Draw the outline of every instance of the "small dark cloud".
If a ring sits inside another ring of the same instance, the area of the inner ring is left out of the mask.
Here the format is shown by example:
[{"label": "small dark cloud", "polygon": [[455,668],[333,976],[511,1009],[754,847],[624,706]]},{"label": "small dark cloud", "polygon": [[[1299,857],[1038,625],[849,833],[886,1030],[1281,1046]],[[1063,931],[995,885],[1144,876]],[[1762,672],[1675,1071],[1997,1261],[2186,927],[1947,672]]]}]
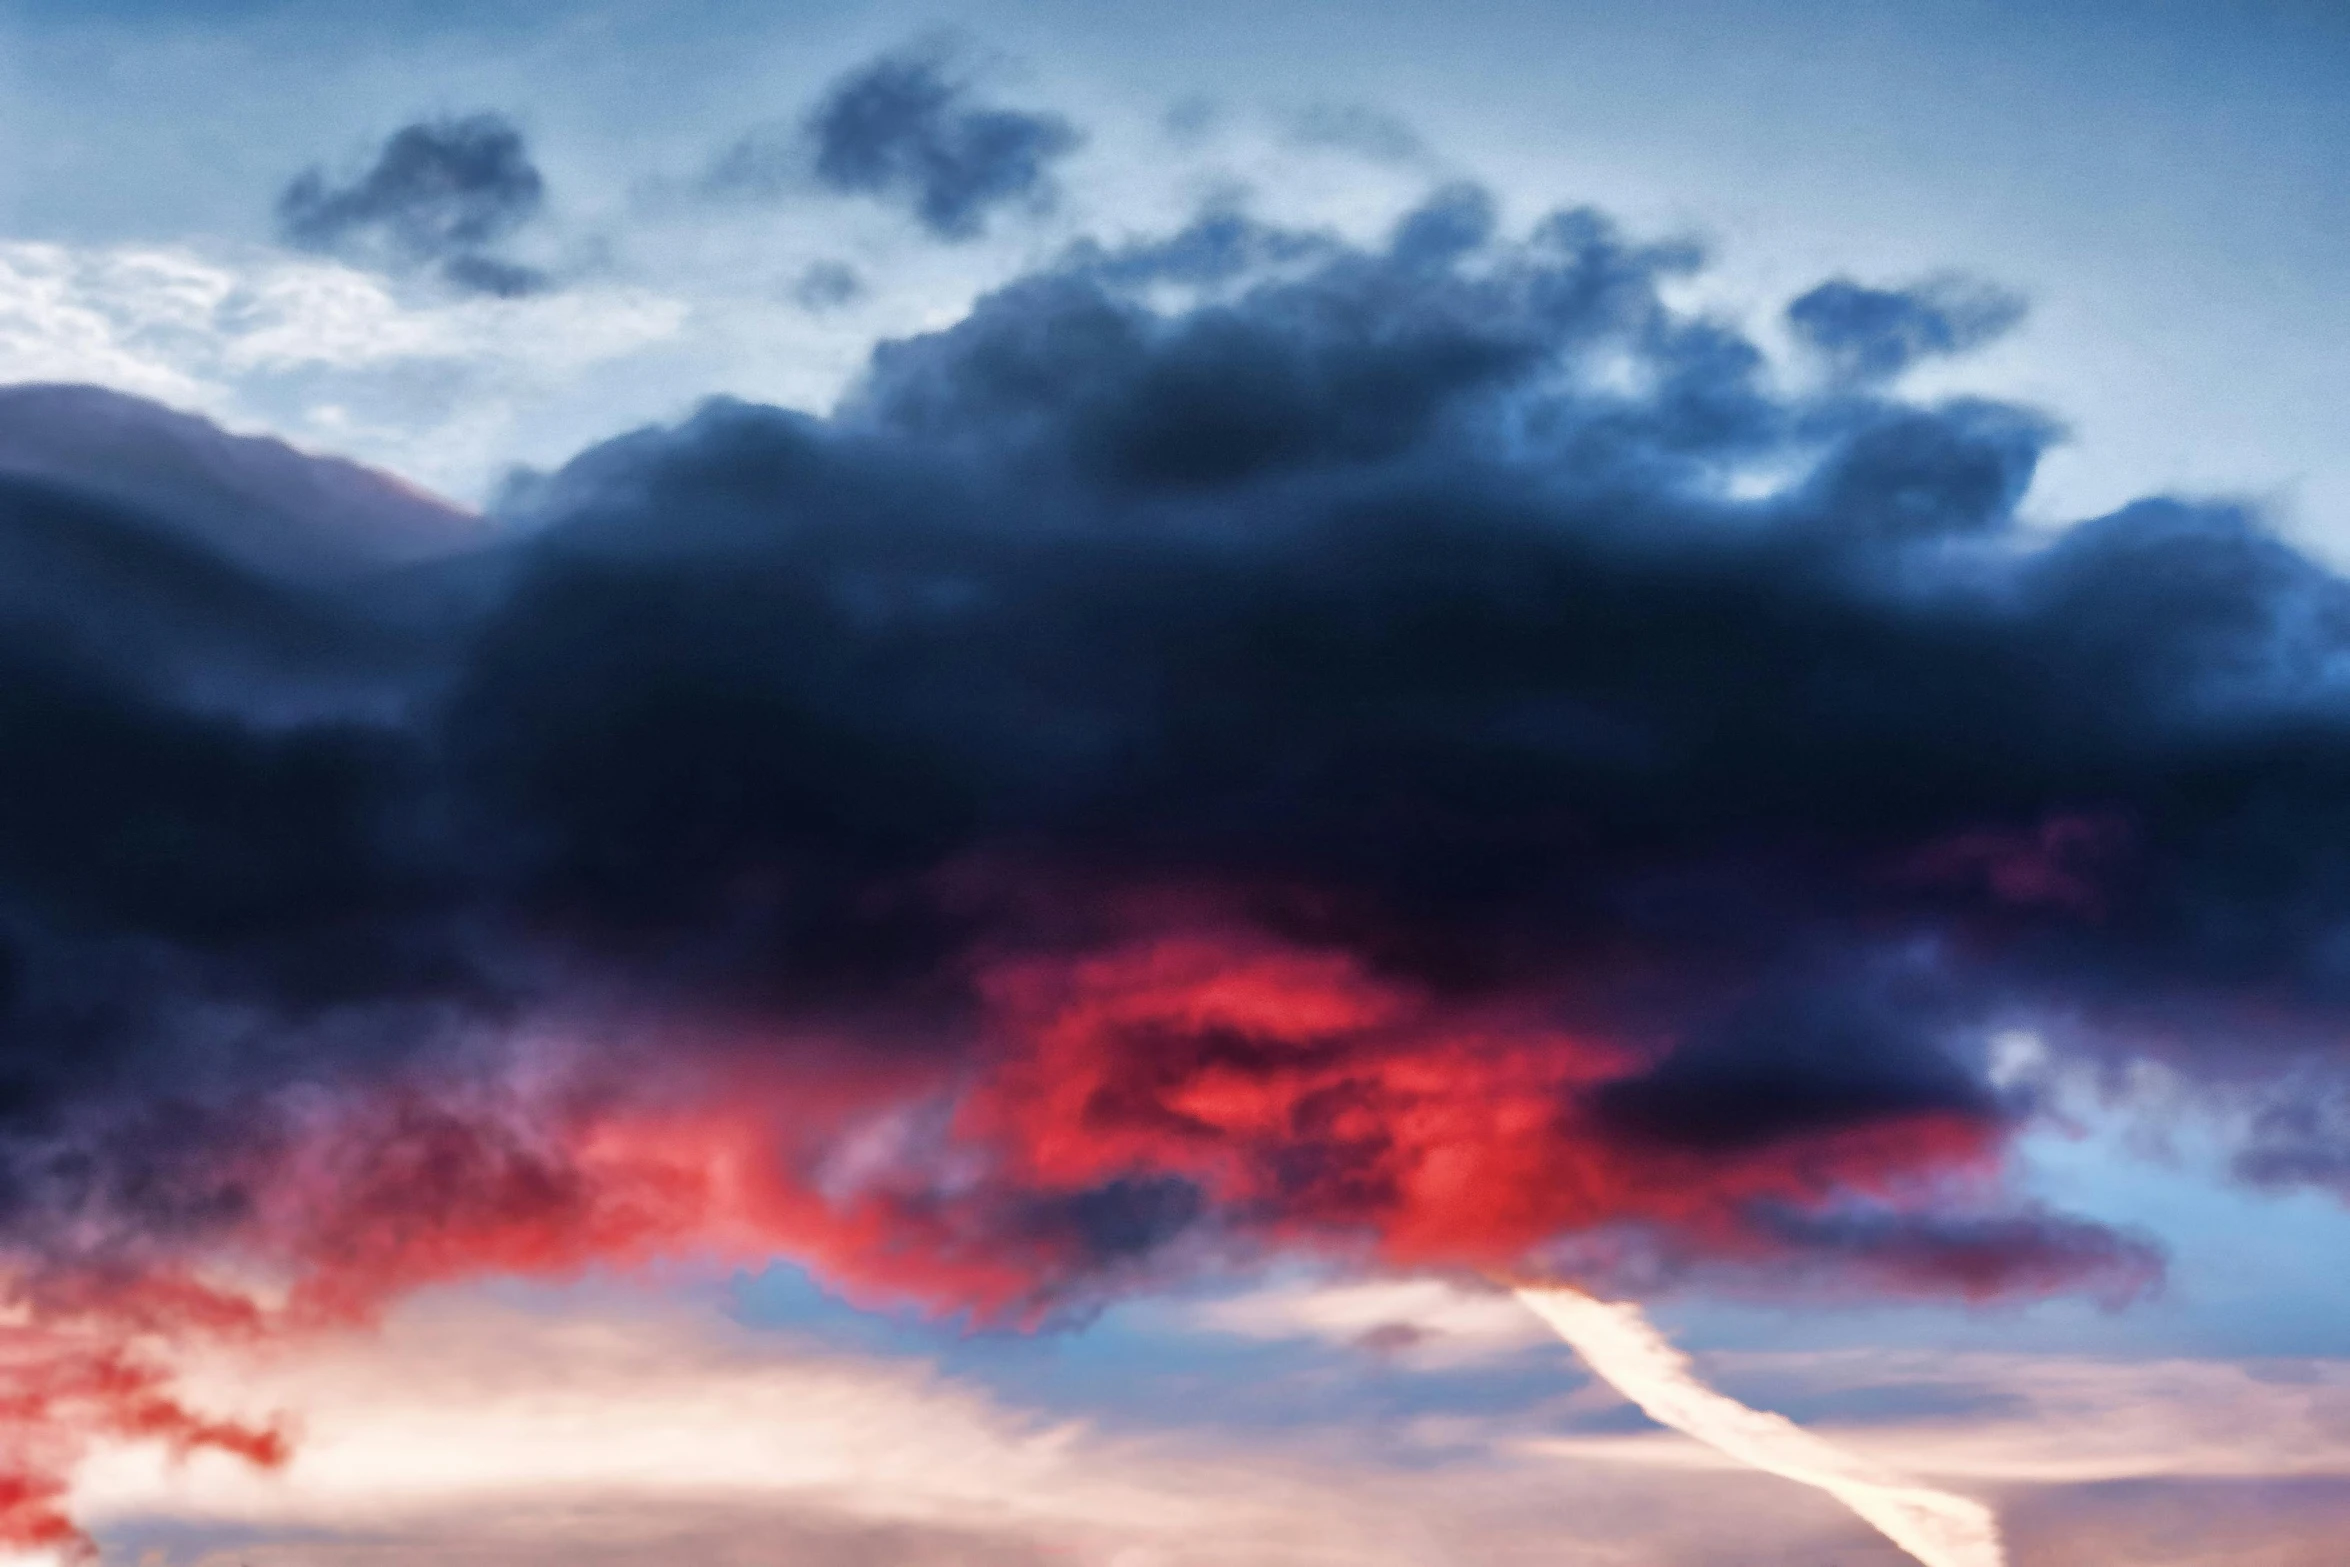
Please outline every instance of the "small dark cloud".
[{"label": "small dark cloud", "polygon": [[486,256],[459,255],[442,262],[441,274],[447,281],[467,291],[505,298],[517,298],[545,292],[552,285],[549,276],[542,270]]},{"label": "small dark cloud", "polygon": [[2237,1175],[2257,1185],[2272,1188],[2318,1185],[2350,1196],[2350,1087],[2315,1072],[2264,1098],[2250,1119],[2247,1134],[2233,1161]]},{"label": "small dark cloud", "polygon": [[1011,204],[1043,207],[1052,201],[1051,166],[1076,148],[1082,138],[1071,123],[1058,114],[988,107],[973,101],[968,84],[950,75],[944,59],[936,52],[903,52],[882,57],[838,80],[808,120],[816,179],[831,190],[905,203],[926,228],[943,239],[967,239],[981,233],[991,213]]},{"label": "small dark cloud", "polygon": [[490,252],[535,217],[545,203],[545,183],[516,127],[502,115],[484,113],[413,123],[388,137],[371,168],[348,184],[335,185],[319,167],[302,172],[280,195],[276,209],[280,234],[291,246],[399,270],[434,270],[458,288],[506,297],[538,292],[549,285],[544,273],[497,258]]},{"label": "small dark cloud", "polygon": [[1895,376],[1923,359],[1962,353],[1992,341],[2023,320],[2026,303],[2012,292],[1968,280],[1944,277],[1902,289],[1877,289],[1845,279],[1827,281],[1798,298],[1787,309],[1788,322],[1798,338],[1841,376],[1854,381],[1877,381]]},{"label": "small dark cloud", "polygon": [[790,288],[790,297],[803,308],[812,312],[831,310],[853,302],[866,294],[866,284],[861,274],[844,262],[824,261],[812,264],[795,279]]},{"label": "small dark cloud", "polygon": [[2164,1272],[2160,1244],[2141,1232],[2115,1229],[2035,1208],[1986,1213],[1911,1211],[1872,1205],[1810,1213],[1764,1206],[1752,1215],[1757,1228],[1778,1238],[1797,1266],[1841,1275],[1846,1281],[1898,1293],[1953,1294],[1977,1300],[2040,1292],[2052,1287],[2089,1287],[2109,1306],[2119,1306],[2156,1290]]}]

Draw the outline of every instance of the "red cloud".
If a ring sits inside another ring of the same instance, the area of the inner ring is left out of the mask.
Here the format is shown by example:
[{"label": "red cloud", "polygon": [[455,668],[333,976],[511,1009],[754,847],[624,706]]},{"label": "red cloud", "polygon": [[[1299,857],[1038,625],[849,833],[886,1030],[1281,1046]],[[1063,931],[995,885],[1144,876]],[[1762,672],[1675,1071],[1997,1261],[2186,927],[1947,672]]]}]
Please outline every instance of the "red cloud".
[{"label": "red cloud", "polygon": [[[1690,1254],[1763,1261],[1808,1241],[1783,1220],[1861,1198],[1890,1213],[1958,1173],[1985,1180],[2002,1132],[1995,1120],[1945,1113],[1896,1115],[1732,1148],[1675,1146],[1623,1135],[1592,1108],[1594,1091],[1643,1068],[1661,1042],[1568,1025],[1565,993],[1455,999],[1377,972],[1351,952],[1284,939],[1242,923],[1186,916],[1067,951],[1007,953],[979,962],[967,1049],[897,1056],[854,1040],[665,1045],[659,1074],[636,1074],[624,1049],[532,1046],[461,1084],[412,1080],[276,1102],[240,1180],[248,1209],[199,1256],[273,1281],[269,1300],[195,1282],[177,1263],[108,1274],[51,1271],[30,1280],[35,1351],[12,1368],[0,1429],[12,1435],[0,1541],[30,1546],[76,1540],[60,1506],[71,1467],[93,1440],[148,1437],[278,1462],[285,1448],[276,1432],[205,1420],[171,1400],[159,1350],[194,1337],[296,1332],[358,1322],[418,1287],[484,1276],[553,1277],[695,1257],[748,1267],[793,1257],[859,1298],[892,1298],[1001,1321],[1032,1322],[1192,1226],[1233,1245],[1336,1248],[1394,1265],[1510,1270],[1556,1239],[1617,1226],[1647,1227]],[[1964,1231],[1964,1267],[1938,1269],[1932,1229],[1895,1233],[1895,1275],[1936,1288],[2063,1287],[2062,1261],[2000,1271],[2001,1233]],[[1835,1244],[1866,1249],[1868,1233],[1837,1231]]]}]

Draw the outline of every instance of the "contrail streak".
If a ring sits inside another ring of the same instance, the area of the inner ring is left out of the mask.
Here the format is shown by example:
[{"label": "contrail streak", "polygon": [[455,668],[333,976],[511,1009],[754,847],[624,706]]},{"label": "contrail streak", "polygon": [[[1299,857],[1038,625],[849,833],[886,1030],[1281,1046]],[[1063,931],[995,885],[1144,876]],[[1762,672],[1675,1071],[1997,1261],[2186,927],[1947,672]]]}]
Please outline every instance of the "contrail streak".
[{"label": "contrail streak", "polygon": [[1517,1297],[1559,1333],[1598,1375],[1655,1420],[1752,1467],[1826,1491],[1926,1567],[2005,1567],[2005,1554],[1991,1509],[1971,1499],[1924,1487],[1845,1452],[1777,1414],[1753,1410],[1701,1384],[1687,1361],[1633,1305],[1601,1302],[1565,1286],[1516,1287]]}]

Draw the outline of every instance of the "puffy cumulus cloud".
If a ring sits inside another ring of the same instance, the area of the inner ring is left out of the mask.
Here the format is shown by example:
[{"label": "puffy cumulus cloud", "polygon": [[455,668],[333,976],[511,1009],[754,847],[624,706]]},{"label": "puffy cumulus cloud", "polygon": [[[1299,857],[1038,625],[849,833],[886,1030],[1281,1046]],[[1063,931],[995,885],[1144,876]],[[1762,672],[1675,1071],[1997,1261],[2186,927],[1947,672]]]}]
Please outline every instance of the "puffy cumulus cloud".
[{"label": "puffy cumulus cloud", "polygon": [[[934,237],[962,241],[978,236],[995,213],[1008,207],[1042,208],[1053,200],[1052,166],[1077,148],[1082,138],[1068,119],[1054,113],[990,107],[976,100],[942,48],[887,54],[838,79],[810,115],[804,128],[804,152],[816,182],[830,190],[903,204]],[[775,189],[802,154],[802,139],[766,136],[740,142],[720,163],[714,179],[722,188]]]},{"label": "puffy cumulus cloud", "polygon": [[1701,259],[1573,210],[1513,231],[1480,191],[1452,188],[1368,246],[1223,216],[1156,244],[1076,250],[933,332],[885,344],[830,417],[733,402],[610,441],[512,490],[493,546],[323,585],[232,555],[162,495],[20,485],[0,517],[28,567],[0,608],[0,691],[15,744],[0,763],[0,1216],[34,1325],[55,1336],[175,1319],[212,1338],[361,1320],[408,1289],[487,1272],[558,1274],[678,1253],[803,1258],[839,1288],[1012,1322],[1044,1321],[1181,1272],[1292,1250],[1393,1267],[1990,1296],[2145,1281],[2147,1247],[2016,1200],[2001,1155],[2029,1097],[1989,1073],[1992,1039],[2037,1024],[2051,1049],[2162,1056],[2191,1077],[2339,1069],[2350,756],[2342,689],[2350,589],[2236,509],[2151,500],[2048,537],[2013,516],[2053,426],[2036,412],[1974,399],[1922,404],[1853,383],[1790,391],[1737,330],[1664,298]]},{"label": "puffy cumulus cloud", "polygon": [[290,245],[401,267],[432,266],[458,288],[507,298],[537,292],[550,285],[544,273],[492,255],[491,250],[538,214],[545,200],[545,180],[529,155],[520,131],[500,114],[485,113],[413,123],[391,134],[366,172],[339,186],[319,167],[302,172],[281,193],[275,206],[281,234]]}]

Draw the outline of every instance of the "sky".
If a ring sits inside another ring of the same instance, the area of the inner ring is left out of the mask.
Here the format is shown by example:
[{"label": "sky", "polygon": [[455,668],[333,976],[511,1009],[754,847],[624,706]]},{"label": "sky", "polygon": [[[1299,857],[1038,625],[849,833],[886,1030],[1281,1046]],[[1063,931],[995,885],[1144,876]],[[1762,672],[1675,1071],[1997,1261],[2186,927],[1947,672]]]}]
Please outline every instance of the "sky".
[{"label": "sky", "polygon": [[888,6],[397,0],[0,0],[0,935],[0,1561],[225,1563],[1412,1564],[2321,1567],[2350,1523],[2350,675],[2350,466],[2334,395],[2350,342],[2350,21],[2326,3],[1500,3]]}]

